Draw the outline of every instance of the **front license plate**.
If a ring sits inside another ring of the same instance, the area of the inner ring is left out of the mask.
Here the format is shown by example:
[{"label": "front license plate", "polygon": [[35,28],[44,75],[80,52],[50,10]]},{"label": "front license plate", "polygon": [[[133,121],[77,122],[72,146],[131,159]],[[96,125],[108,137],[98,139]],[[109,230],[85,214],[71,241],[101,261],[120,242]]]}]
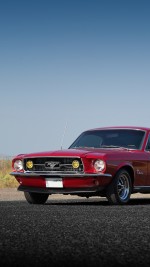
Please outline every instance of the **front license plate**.
[{"label": "front license plate", "polygon": [[63,188],[63,183],[62,178],[46,178],[46,187],[49,188]]}]

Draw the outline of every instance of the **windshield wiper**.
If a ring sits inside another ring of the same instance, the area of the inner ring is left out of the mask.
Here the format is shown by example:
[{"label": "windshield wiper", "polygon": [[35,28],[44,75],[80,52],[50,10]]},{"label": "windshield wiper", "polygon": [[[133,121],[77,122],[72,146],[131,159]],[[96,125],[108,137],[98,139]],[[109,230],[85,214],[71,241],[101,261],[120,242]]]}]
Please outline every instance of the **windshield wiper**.
[{"label": "windshield wiper", "polygon": [[103,145],[99,147],[92,147],[88,146],[90,147],[84,146],[77,146],[70,148],[73,149],[91,149],[89,148],[94,149],[109,148],[114,148],[119,149],[130,150],[131,148],[124,147],[120,146],[110,145]]},{"label": "windshield wiper", "polygon": [[70,148],[73,149],[79,149],[77,148],[82,149],[82,148],[86,149],[90,148],[95,149],[95,147],[85,146],[77,146]]},{"label": "windshield wiper", "polygon": [[116,148],[128,150],[130,149],[125,147],[120,146],[110,145],[103,145],[99,148]]}]

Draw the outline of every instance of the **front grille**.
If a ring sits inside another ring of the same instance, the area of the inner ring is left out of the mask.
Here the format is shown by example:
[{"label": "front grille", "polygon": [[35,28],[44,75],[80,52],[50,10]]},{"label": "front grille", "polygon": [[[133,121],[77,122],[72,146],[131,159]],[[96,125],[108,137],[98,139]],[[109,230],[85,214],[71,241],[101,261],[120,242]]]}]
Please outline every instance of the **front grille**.
[{"label": "front grille", "polygon": [[[65,158],[59,157],[42,157],[38,158],[25,158],[24,161],[24,170],[27,171],[34,172],[38,172],[59,173],[83,173],[83,166],[82,162],[80,158],[75,158],[63,157]],[[73,168],[72,163],[75,160],[79,161],[79,167],[75,169]],[[28,161],[32,161],[33,162],[33,166],[32,168],[28,168],[26,165],[26,164]]]}]

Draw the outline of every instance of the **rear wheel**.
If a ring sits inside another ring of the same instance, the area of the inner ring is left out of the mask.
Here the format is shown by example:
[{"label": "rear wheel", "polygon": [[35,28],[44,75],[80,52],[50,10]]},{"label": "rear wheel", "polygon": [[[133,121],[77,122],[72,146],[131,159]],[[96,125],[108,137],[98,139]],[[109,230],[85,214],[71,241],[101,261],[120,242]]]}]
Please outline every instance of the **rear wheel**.
[{"label": "rear wheel", "polygon": [[116,175],[112,182],[109,186],[106,193],[109,203],[114,204],[125,204],[129,201],[131,193],[132,186],[131,179],[130,175],[128,171],[124,169],[121,169]]},{"label": "rear wheel", "polygon": [[47,201],[49,194],[34,193],[30,192],[24,192],[25,197],[28,203],[33,204],[43,204]]}]

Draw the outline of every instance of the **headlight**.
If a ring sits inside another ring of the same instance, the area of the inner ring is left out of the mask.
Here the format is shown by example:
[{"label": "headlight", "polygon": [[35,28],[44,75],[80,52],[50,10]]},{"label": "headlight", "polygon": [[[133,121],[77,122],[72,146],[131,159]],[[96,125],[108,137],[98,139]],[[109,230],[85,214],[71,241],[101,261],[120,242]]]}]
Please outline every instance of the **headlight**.
[{"label": "headlight", "polygon": [[23,164],[21,160],[16,160],[14,163],[14,168],[16,171],[20,171],[23,170]]},{"label": "headlight", "polygon": [[97,172],[102,172],[106,167],[106,165],[104,161],[102,160],[96,160],[94,163],[94,167]]}]

